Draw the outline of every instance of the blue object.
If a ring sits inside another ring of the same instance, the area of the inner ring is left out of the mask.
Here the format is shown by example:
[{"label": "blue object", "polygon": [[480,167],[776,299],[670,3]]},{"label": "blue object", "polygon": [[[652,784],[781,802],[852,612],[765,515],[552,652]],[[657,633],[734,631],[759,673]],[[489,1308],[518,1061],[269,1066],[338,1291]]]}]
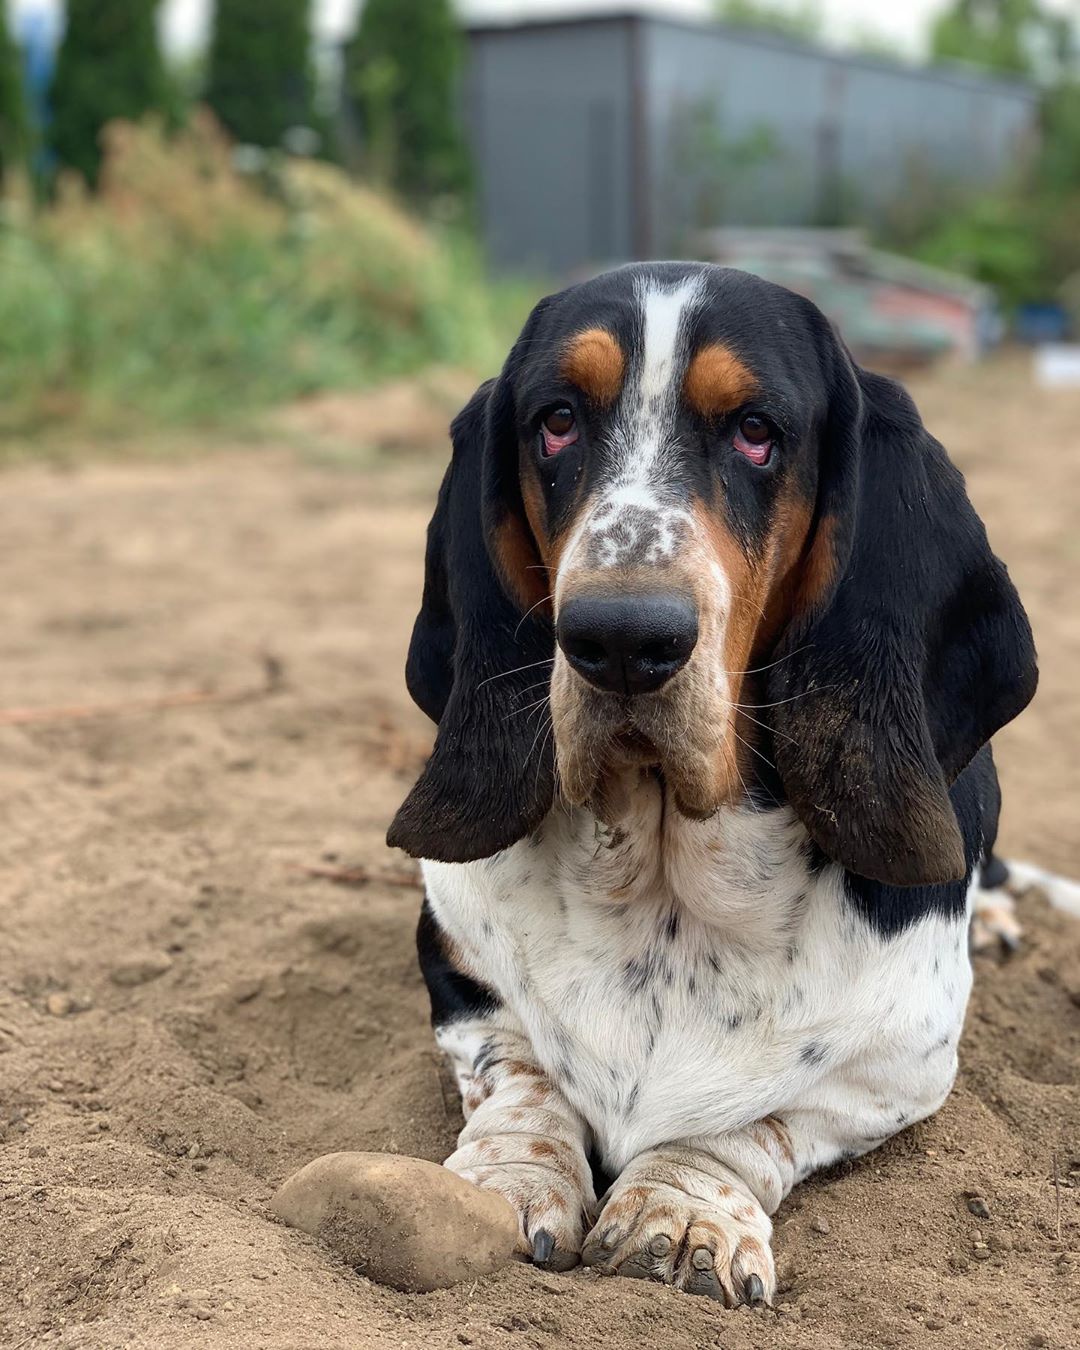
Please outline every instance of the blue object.
[{"label": "blue object", "polygon": [[1069,336],[1070,324],[1069,315],[1062,305],[1052,302],[1032,302],[1019,305],[1014,322],[1015,336],[1020,342],[1031,345],[1063,341]]}]

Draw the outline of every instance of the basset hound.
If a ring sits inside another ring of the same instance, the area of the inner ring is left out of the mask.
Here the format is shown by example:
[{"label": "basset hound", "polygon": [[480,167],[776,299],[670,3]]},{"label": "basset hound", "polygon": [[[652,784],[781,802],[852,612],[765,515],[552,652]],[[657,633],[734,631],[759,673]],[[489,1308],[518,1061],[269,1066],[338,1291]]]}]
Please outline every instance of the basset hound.
[{"label": "basset hound", "polygon": [[770,1218],[791,1187],[816,1169],[862,1154],[939,1108],[952,1086],[971,975],[967,933],[981,874],[999,884],[1004,868],[993,854],[1000,798],[988,740],[1032,699],[1037,666],[1027,617],[952,464],[899,384],[858,368],[823,314],[810,301],[749,274],[706,264],[631,264],[541,300],[497,377],[482,386],[452,426],[453,454],[428,534],[425,587],[406,666],[411,697],[439,725],[432,757],[392,823],[388,841],[422,860],[426,894],[417,938],[437,1041],[455,1065],[466,1122],[446,1167],[505,1196],[519,1213],[521,1253],[550,1269],[583,1263],[734,1303],[771,1301],[776,1286]]}]

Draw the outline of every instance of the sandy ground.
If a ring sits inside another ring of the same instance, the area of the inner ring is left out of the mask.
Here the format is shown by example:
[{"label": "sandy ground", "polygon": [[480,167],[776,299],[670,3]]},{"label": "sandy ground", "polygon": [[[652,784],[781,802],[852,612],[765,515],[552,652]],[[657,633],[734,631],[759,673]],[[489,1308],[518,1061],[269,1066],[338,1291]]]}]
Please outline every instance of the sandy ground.
[{"label": "sandy ground", "polygon": [[[1058,1346],[1080,1343],[1080,926],[1032,896],[1021,906],[1028,941],[1009,962],[980,958],[957,1090],[941,1113],[868,1157],[799,1187],[776,1219],[781,1291],[776,1310],[730,1312],[656,1286],[514,1266],[471,1287],[408,1297],[372,1285],[266,1213],[274,1186],[307,1159],[335,1149],[379,1149],[440,1160],[452,1148],[459,1112],[433,1047],[411,941],[419,894],[396,883],[383,829],[423,755],[429,730],[405,697],[400,670],[419,589],[422,535],[445,449],[355,457],[350,437],[363,438],[363,411],[335,401],[310,437],[298,415],[269,447],[219,450],[172,462],[83,460],[78,468],[17,467],[0,476],[0,709],[115,703],[121,710],[89,718],[0,725],[0,1344],[93,1347],[600,1347]],[[1036,395],[1016,363],[945,376],[916,388],[929,420],[951,447],[1034,618],[1045,676],[1036,705],[1000,738],[1005,850],[1080,877],[1079,613],[1080,397]],[[137,700],[195,691],[237,697],[147,712]],[[364,865],[377,879],[348,888],[300,869]]]}]

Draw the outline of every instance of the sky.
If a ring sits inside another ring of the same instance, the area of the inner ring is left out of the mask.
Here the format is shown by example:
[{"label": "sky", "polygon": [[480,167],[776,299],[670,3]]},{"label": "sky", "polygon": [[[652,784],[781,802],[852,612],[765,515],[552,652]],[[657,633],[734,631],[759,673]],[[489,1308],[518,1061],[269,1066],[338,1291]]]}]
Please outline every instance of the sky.
[{"label": "sky", "polygon": [[[946,0],[818,0],[830,35],[841,39],[846,32],[866,29],[892,39],[901,50],[917,55],[928,20]],[[514,0],[457,0],[459,10],[465,18],[508,20],[524,16],[551,15],[569,12],[598,12],[636,8],[691,17],[706,15],[712,10],[711,0]],[[160,14],[166,48],[177,55],[197,49],[203,41],[213,0],[163,0]],[[361,0],[314,0],[315,29],[320,38],[333,42],[353,32]],[[63,11],[63,0],[5,0],[13,17],[40,10],[55,21]]]},{"label": "sky", "polygon": [[[825,20],[827,37],[840,41],[854,33],[871,34],[890,40],[900,51],[916,56],[925,52],[924,38],[931,18],[944,7],[948,0],[815,0]],[[455,0],[462,17],[513,21],[520,17],[635,9],[698,18],[713,11],[712,0]],[[170,53],[181,54],[197,50],[204,40],[213,0],[161,0],[161,20],[165,44]],[[325,42],[335,42],[353,33],[361,0],[312,0],[316,35]],[[15,17],[38,10],[56,22],[63,10],[63,0],[1,0]],[[1062,12],[1080,9],[1080,0],[1046,0],[1049,6]],[[776,0],[797,7],[801,0]]]}]

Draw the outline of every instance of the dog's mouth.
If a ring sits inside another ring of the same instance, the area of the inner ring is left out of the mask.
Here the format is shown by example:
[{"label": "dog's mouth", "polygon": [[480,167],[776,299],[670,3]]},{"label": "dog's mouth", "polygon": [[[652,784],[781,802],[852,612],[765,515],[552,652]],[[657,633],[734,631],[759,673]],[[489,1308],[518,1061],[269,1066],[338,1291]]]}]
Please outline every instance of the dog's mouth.
[{"label": "dog's mouth", "polygon": [[614,737],[611,744],[611,757],[613,765],[623,764],[627,767],[654,768],[661,767],[661,753],[650,739],[634,726],[630,725]]},{"label": "dog's mouth", "polygon": [[671,802],[683,816],[703,820],[736,796],[740,777],[735,766],[726,710],[712,705],[695,684],[680,687],[680,678],[656,693],[634,698],[618,698],[592,691],[580,681],[555,672],[551,702],[561,793],[569,803],[587,807],[609,826],[619,823],[631,808],[634,789],[644,775],[663,778]]}]

